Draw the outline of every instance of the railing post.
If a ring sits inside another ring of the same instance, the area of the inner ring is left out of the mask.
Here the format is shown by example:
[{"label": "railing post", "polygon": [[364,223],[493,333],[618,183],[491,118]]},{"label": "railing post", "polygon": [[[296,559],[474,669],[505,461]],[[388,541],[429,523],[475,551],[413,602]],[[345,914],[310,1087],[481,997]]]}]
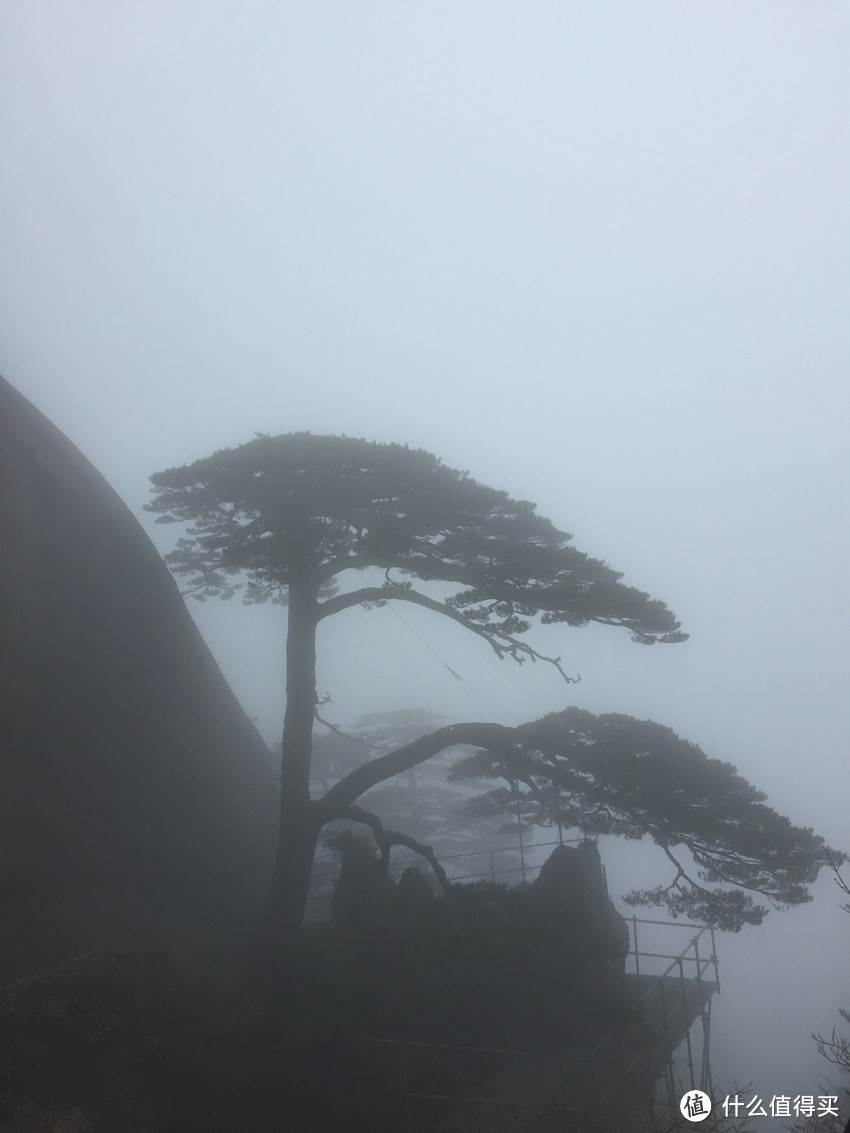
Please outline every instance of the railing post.
[{"label": "railing post", "polygon": [[667,1064],[665,1072],[667,1080],[668,1100],[670,1105],[674,1112],[674,1084],[672,1060],[674,1054],[671,1044],[667,1006],[663,978],[659,978],[657,984],[660,994],[663,1026]]},{"label": "railing post", "polygon": [[406,1045],[402,1042],[400,1045],[401,1063],[401,1083],[404,1099],[405,1133],[410,1133],[412,1126],[412,1101],[409,1089],[409,1078],[407,1070],[407,1054]]},{"label": "railing post", "polygon": [[692,941],[695,955],[696,975],[696,980],[701,1002],[703,1002],[703,996],[701,976],[701,967],[698,944],[699,934]]},{"label": "railing post", "polygon": [[495,886],[496,882],[496,875],[495,864],[494,851],[491,849],[489,852],[492,882]]},{"label": "railing post", "polygon": [[635,953],[635,973],[638,977],[640,975],[639,954],[637,932],[637,918],[635,914],[632,918],[633,926],[634,947]]},{"label": "railing post", "polygon": [[690,1025],[688,1013],[686,984],[685,980],[683,962],[683,958],[681,955],[677,961],[679,972],[681,995],[681,1001],[684,1018],[683,1023],[686,1029],[685,1036],[691,1089],[696,1089],[694,1071],[692,1047],[690,1033]]},{"label": "railing post", "polygon": [[702,1014],[703,1034],[703,1042],[701,1076],[701,1089],[711,1095],[713,1094],[713,1084],[711,1072],[709,1051],[710,1045],[711,998]]},{"label": "railing post", "polygon": [[715,935],[715,931],[713,926],[710,926],[711,945],[712,955],[712,960],[714,965],[715,975],[715,979],[718,995],[720,991],[719,971],[716,948]]}]

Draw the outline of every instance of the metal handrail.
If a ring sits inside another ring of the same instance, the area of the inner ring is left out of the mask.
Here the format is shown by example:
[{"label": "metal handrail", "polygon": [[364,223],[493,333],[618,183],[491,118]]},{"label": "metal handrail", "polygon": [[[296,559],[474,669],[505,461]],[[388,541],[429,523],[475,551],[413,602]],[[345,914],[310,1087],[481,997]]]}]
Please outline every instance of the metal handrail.
[{"label": "metal handrail", "polygon": [[[719,967],[716,952],[715,930],[713,926],[682,922],[658,920],[633,916],[628,919],[632,926],[633,952],[630,946],[629,954],[635,957],[636,975],[640,975],[640,957],[666,959],[672,961],[665,970],[657,979],[664,979],[678,966],[681,970],[684,962],[694,962],[696,966],[694,979],[701,983],[703,973],[713,966],[717,991],[720,992]],[[687,946],[676,955],[642,952],[638,945],[637,924],[651,924],[669,928],[684,927],[699,930]],[[700,956],[698,942],[705,933],[710,934],[711,946],[711,955],[703,960]],[[693,957],[687,954],[692,948],[694,952]]]},{"label": "metal handrail", "polygon": [[[456,854],[440,855],[440,861],[444,866],[464,858],[488,856],[490,860],[489,869],[454,876],[453,880],[462,881],[480,878],[489,878],[496,884],[498,878],[520,875],[524,881],[528,875],[532,875],[539,871],[542,865],[530,865],[526,863],[525,856],[528,852],[538,849],[545,849],[563,844],[581,843],[582,839],[575,838],[532,843],[528,844],[524,843],[461,852]],[[496,869],[495,854],[520,854],[521,862],[520,867],[502,868]]]},{"label": "metal handrail", "polygon": [[[489,877],[496,884],[498,878],[520,875],[524,881],[528,875],[539,871],[543,864],[528,866],[524,859],[524,852],[566,844],[579,843],[583,839],[576,838],[494,847],[441,856],[441,862],[445,865],[465,858],[489,856],[490,868],[480,872],[454,875],[451,881],[460,882]],[[695,940],[708,930],[711,935],[711,955],[702,968],[697,968],[698,978],[713,963],[718,992],[720,985],[713,927],[691,922],[662,920],[632,916],[627,920],[633,925],[634,951],[630,948],[630,954],[635,956],[635,974],[640,975],[639,957],[668,959],[672,962],[663,975],[668,975],[679,958],[689,961],[695,959],[686,955],[693,943],[676,955],[641,952],[638,947],[637,924],[657,925],[667,928],[683,928],[699,930]],[[495,854],[514,853],[523,851],[523,859],[519,867],[496,870]],[[308,907],[330,900],[329,896],[315,896],[308,899]]]},{"label": "metal handrail", "polygon": [[[652,977],[652,982],[639,1000],[643,1005],[657,989],[660,1000],[665,1046],[670,1051],[671,1041],[669,1021],[676,1008],[674,1003],[669,1004],[664,982],[674,970],[678,970],[680,1002],[686,1023],[688,1019],[687,984],[696,984],[700,992],[700,1004],[704,998],[702,974],[713,965],[715,973],[715,990],[720,992],[719,972],[715,943],[715,932],[712,926],[663,921],[633,917],[629,918],[633,927],[634,952],[636,975],[640,975],[640,957],[670,959],[671,962],[661,975]],[[698,929],[697,933],[677,956],[639,952],[636,926],[641,923],[670,927],[685,927]],[[605,1047],[616,1048],[618,1032],[612,1027],[591,1051],[591,1058],[599,1058]],[[625,1067],[621,1061],[619,1079],[611,1085],[601,1100],[605,1101],[625,1079],[640,1057],[636,1054]],[[694,1062],[689,1025],[684,1037],[691,1087],[695,1088]],[[698,941],[707,931],[711,936],[711,957],[700,958]],[[673,1098],[671,1065],[668,1061],[665,1073],[669,1097]],[[694,962],[696,966],[694,978],[685,977],[685,962]],[[702,1059],[702,1079],[706,1078],[707,1055],[704,1047]],[[695,955],[687,955],[692,948]]]},{"label": "metal handrail", "polygon": [[[700,990],[700,1005],[704,999],[703,974],[713,966],[717,977],[715,990],[719,990],[719,979],[713,927],[691,923],[632,917],[636,965],[639,969],[639,957],[666,959],[672,961],[660,976],[651,977],[650,985],[639,1000],[643,1005],[657,989],[661,1008],[661,1024],[666,1050],[672,1054],[671,1019],[681,1006],[687,1028],[684,1039],[687,1051],[687,1062],[692,1089],[695,1082],[694,1052],[691,1040],[688,1006],[688,985],[696,985]],[[599,1104],[603,1106],[622,1085],[642,1056],[640,1049],[626,1063],[617,1029],[612,1027],[593,1048],[560,1052],[557,1058],[563,1062],[582,1062],[589,1066],[605,1065],[602,1060],[612,1058],[618,1065],[617,1075],[599,1099]],[[639,952],[638,947],[637,924],[696,929],[696,933],[678,955]],[[530,1051],[513,1051],[508,1048],[468,1048],[461,1044],[441,1044],[414,1042],[407,1040],[369,1040],[382,1043],[391,1042],[403,1048],[405,1082],[407,1052],[418,1047],[461,1051],[469,1049],[514,1058],[530,1059],[535,1056]],[[669,1060],[663,1071],[669,1097],[675,1097],[672,1064]],[[706,1047],[702,1048],[701,1084],[705,1087],[710,1078]],[[454,1094],[431,1093],[416,1091],[416,1096],[449,1101],[457,1100]],[[711,956],[701,956],[698,942],[707,932],[711,940]],[[512,1109],[537,1109],[536,1104],[513,1101]],[[685,976],[685,963],[695,962],[695,977]],[[673,971],[678,971],[678,986],[664,982]]]}]

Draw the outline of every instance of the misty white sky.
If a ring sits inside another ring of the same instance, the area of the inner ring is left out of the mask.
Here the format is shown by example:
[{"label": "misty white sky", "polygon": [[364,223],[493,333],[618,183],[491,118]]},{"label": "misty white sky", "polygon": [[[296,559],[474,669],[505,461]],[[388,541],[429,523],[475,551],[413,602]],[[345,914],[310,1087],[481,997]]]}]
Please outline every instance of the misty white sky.
[{"label": "misty white sky", "polygon": [[[499,664],[483,644],[406,607],[399,612],[463,678],[459,683],[390,610],[346,613],[323,629],[320,689],[334,697],[326,712],[344,724],[362,712],[415,704],[459,719],[490,717],[479,691],[517,722],[571,704],[656,718],[740,769],[779,810],[848,850],[848,831],[848,372],[850,327],[850,9],[841,2],[475,2],[98,2],[40,0],[0,7],[0,372],[52,419],[102,471],[166,551],[174,535],[142,513],[150,473],[268,433],[310,430],[409,443],[539,506],[576,544],[674,608],[692,637],[685,646],[640,649],[614,630],[544,630],[533,640],[584,679],[567,689],[548,668]],[[846,964],[850,927],[828,882],[814,903],[720,944],[725,988],[715,1018],[715,1079],[771,1093],[816,1092],[826,1071],[807,1034],[832,1027],[838,1004],[850,1005]],[[282,611],[193,604],[193,612],[246,708],[271,740],[282,716]]]}]

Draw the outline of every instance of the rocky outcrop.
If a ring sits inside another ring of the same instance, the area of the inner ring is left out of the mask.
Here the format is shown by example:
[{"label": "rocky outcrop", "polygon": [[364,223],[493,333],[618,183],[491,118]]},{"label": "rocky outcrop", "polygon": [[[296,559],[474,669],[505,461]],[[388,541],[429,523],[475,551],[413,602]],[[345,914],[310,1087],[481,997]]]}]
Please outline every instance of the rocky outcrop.
[{"label": "rocky outcrop", "polygon": [[623,973],[630,945],[630,936],[627,922],[617,911],[609,897],[603,867],[597,846],[592,840],[585,840],[574,848],[563,844],[558,846],[543,865],[532,888],[538,903],[546,909],[577,955],[593,956],[615,973]]},{"label": "rocky outcrop", "polygon": [[257,917],[270,873],[277,799],[273,771],[263,742],[241,709],[185,609],[176,584],[140,525],[98,472],[60,432],[6,382],[0,380],[0,911],[32,892],[80,892],[97,885],[144,890],[153,900],[218,910],[226,920]]}]

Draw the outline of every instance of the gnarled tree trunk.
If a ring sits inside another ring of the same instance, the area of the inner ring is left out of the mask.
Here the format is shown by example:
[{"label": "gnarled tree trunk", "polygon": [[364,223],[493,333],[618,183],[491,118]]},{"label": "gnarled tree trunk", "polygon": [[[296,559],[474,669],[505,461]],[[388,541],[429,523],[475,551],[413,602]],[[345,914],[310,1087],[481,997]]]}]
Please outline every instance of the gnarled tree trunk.
[{"label": "gnarled tree trunk", "polygon": [[279,955],[297,940],[303,919],[315,851],[322,821],[311,801],[309,790],[313,723],[316,700],[316,627],[318,620],[318,582],[312,574],[306,573],[290,582],[286,658],[287,662],[286,707],[282,742],[280,827],[275,865],[265,912],[263,931],[264,951],[269,958]]}]

